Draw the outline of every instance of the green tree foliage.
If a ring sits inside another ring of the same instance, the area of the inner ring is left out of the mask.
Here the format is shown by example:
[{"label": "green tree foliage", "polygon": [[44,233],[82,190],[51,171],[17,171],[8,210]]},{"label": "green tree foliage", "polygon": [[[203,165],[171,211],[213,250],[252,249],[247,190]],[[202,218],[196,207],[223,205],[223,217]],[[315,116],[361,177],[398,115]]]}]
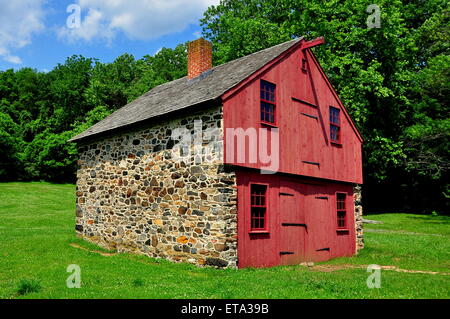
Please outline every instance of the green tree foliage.
[{"label": "green tree foliage", "polygon": [[65,64],[60,64],[46,75],[49,77],[49,96],[51,104],[51,121],[50,125],[57,133],[64,131],[69,130],[73,121],[81,119],[92,106],[88,102],[85,97],[86,92],[90,85],[90,81],[92,74],[92,66],[93,60],[79,56],[72,56],[66,60]]},{"label": "green tree foliage", "polygon": [[142,75],[128,91],[128,101],[133,100],[146,92],[150,89],[156,86],[182,77],[187,74],[187,64],[186,45],[182,44],[173,49],[163,48],[153,56],[146,55],[142,59],[138,61],[138,68]]},{"label": "green tree foliage", "polygon": [[56,182],[75,182],[77,151],[76,145],[67,141],[129,102],[159,84],[179,78],[186,74],[186,46],[182,44],[173,49],[164,48],[154,56],[146,56],[137,61],[132,55],[124,54],[111,63],[102,63],[93,59],[77,56],[69,57],[64,64],[58,64],[52,71],[45,73],[28,68],[24,68],[17,71],[12,70],[0,71],[0,181],[17,179],[28,180],[44,180]]},{"label": "green tree foliage", "polygon": [[22,143],[21,139],[16,135],[19,130],[18,125],[14,122],[8,114],[0,112],[0,180],[8,180],[13,179],[18,177],[18,169],[20,169],[20,162],[18,156],[18,152],[20,149]]},{"label": "green tree foliage", "polygon": [[94,66],[90,84],[87,90],[86,95],[87,100],[93,105],[104,105],[113,110],[116,110],[127,103],[128,99],[127,97],[128,91],[133,84],[143,74],[138,68],[138,63],[132,55],[124,54],[116,59],[112,64],[105,64],[98,62]]}]

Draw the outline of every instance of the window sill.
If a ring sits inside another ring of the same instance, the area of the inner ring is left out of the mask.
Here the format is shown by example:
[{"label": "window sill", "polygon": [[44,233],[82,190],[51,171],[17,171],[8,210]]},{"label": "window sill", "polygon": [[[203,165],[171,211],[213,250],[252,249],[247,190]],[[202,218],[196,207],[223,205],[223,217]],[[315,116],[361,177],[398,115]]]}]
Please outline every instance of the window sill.
[{"label": "window sill", "polygon": [[349,231],[349,229],[345,229],[343,228],[341,229],[337,229],[336,232],[345,233],[343,232],[348,233]]},{"label": "window sill", "polygon": [[342,143],[335,141],[331,141],[331,144],[336,147],[342,148]]},{"label": "window sill", "polygon": [[274,128],[278,128],[278,126],[273,123],[263,122],[260,123],[262,124],[260,125],[269,127]]},{"label": "window sill", "polygon": [[269,231],[267,230],[251,230],[253,231],[249,231],[249,233],[250,235],[255,234],[269,234]]}]

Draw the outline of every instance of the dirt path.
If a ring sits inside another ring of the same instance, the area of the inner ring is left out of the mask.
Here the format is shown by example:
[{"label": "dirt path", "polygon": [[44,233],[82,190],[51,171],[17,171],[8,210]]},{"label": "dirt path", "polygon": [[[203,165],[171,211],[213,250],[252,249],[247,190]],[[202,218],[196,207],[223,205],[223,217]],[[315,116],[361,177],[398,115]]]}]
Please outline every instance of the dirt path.
[{"label": "dirt path", "polygon": [[[345,264],[341,265],[318,265],[308,266],[311,270],[315,271],[330,272],[348,269],[367,269],[368,265],[358,265]],[[396,266],[380,265],[380,268],[383,270],[393,271],[407,273],[416,273],[436,275],[450,275],[450,273],[442,272],[431,271],[413,270],[403,269]]]},{"label": "dirt path", "polygon": [[75,243],[70,243],[70,246],[75,248],[82,249],[82,250],[94,253],[97,253],[103,256],[113,256],[117,254],[117,252],[111,253],[101,251],[97,250],[91,250],[81,246]]},{"label": "dirt path", "polygon": [[425,235],[434,236],[445,237],[447,236],[442,234],[424,233],[410,232],[398,230],[394,230],[378,229],[364,229],[364,232],[383,233],[393,233],[397,234],[414,235],[419,235],[423,236]]},{"label": "dirt path", "polygon": [[[301,265],[309,268],[313,271],[330,272],[348,269],[367,269],[368,265],[353,265],[349,264],[335,265],[315,265],[312,263],[306,263]],[[380,266],[381,269],[384,270],[400,272],[409,273],[416,273],[437,275],[450,275],[450,273],[430,271],[412,270],[398,268],[397,266],[392,266],[386,265],[384,266]],[[113,256],[119,254],[116,252],[112,253],[104,252],[97,250],[91,250],[81,246],[75,243],[71,243],[70,246],[76,248],[81,249],[88,252],[97,253],[103,256]],[[151,264],[156,264],[154,263],[148,263]]]}]

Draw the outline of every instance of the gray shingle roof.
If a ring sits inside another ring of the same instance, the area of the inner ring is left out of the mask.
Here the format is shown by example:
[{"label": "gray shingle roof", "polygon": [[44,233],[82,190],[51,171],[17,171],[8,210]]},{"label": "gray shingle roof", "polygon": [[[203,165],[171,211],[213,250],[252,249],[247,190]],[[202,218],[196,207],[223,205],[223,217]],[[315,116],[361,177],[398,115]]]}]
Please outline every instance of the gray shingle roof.
[{"label": "gray shingle roof", "polygon": [[192,79],[185,77],[157,86],[135,100],[124,106],[90,128],[69,140],[70,141],[78,141],[82,139],[141,122],[152,118],[218,98],[224,93],[238,84],[272,60],[301,40],[303,38],[297,38],[243,57],[215,67],[196,78]]}]

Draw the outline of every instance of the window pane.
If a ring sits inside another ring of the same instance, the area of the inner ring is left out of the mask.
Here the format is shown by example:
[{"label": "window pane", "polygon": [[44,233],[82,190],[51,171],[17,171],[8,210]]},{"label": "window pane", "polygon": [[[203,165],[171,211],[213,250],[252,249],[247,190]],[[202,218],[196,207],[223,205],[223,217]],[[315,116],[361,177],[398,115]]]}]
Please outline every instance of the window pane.
[{"label": "window pane", "polygon": [[261,81],[261,98],[271,102],[275,102],[275,84],[270,83],[265,81]]},{"label": "window pane", "polygon": [[274,123],[274,105],[262,101],[261,104],[261,120],[266,122],[273,123]]},{"label": "window pane", "polygon": [[332,123],[338,125],[340,124],[339,116],[340,114],[340,110],[336,108],[332,107],[330,107],[330,123]]},{"label": "window pane", "polygon": [[254,229],[264,229],[265,225],[265,208],[257,207],[252,207],[251,212],[251,228]]},{"label": "window pane", "polygon": [[330,137],[332,141],[338,141],[339,139],[339,127],[332,125],[330,125]]},{"label": "window pane", "polygon": [[345,212],[338,212],[338,227],[340,228],[344,228],[346,226],[345,219]]},{"label": "window pane", "polygon": [[346,194],[342,193],[338,193],[337,196],[337,210],[345,210],[345,206]]},{"label": "window pane", "polygon": [[336,196],[337,220],[338,228],[345,228],[346,226],[346,194],[344,193],[337,193]]}]

